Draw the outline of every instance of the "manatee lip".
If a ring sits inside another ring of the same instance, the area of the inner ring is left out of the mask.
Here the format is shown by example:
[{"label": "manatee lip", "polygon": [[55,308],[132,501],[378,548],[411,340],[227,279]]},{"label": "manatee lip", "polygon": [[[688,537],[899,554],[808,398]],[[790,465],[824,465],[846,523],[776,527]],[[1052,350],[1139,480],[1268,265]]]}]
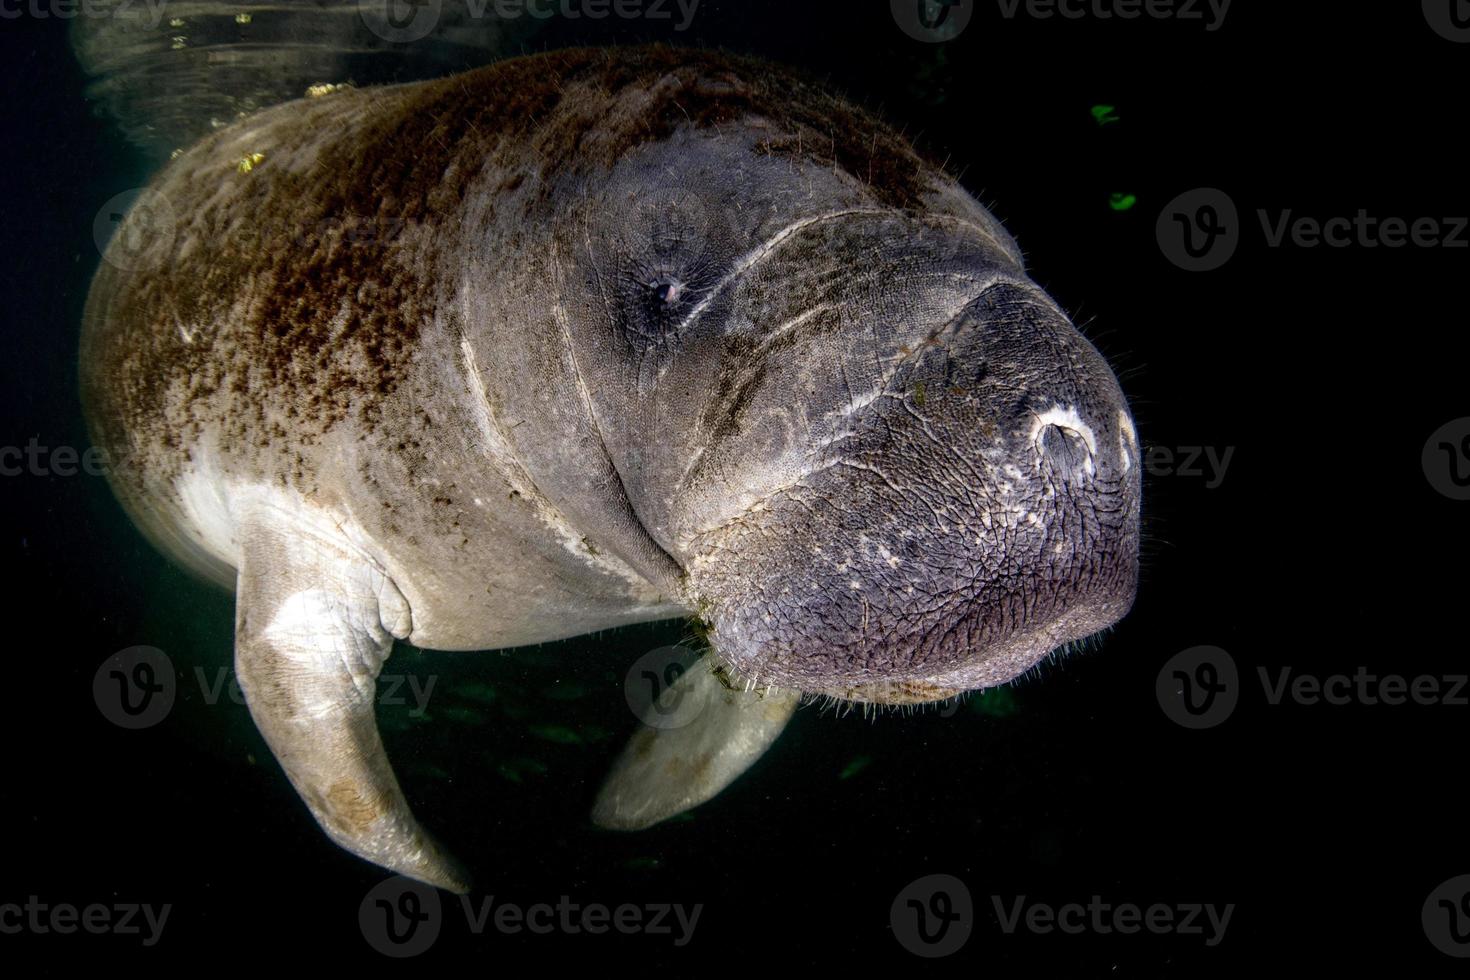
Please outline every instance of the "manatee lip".
[{"label": "manatee lip", "polygon": [[[1114,516],[1078,537],[1043,537],[1041,544],[1067,548],[1056,564],[1044,560],[1050,551],[1009,558],[1005,552],[964,549],[965,536],[928,538],[920,555],[941,561],[939,576],[928,583],[941,598],[927,608],[907,605],[900,580],[887,577],[883,565],[857,565],[829,581],[827,572],[789,573],[783,566],[802,561],[803,547],[782,546],[793,530],[816,519],[822,526],[811,540],[825,544],[845,531],[838,518],[816,518],[811,495],[838,500],[822,513],[840,513],[845,477],[810,478],[835,469],[835,463],[805,476],[801,483],[770,496],[699,538],[690,560],[690,594],[704,598],[715,648],[743,677],[846,701],[879,704],[923,704],[1012,681],[1059,649],[1114,626],[1133,606],[1138,583],[1136,488],[1129,480],[1106,484],[1087,478],[1086,514]],[[895,541],[875,527],[875,544]],[[867,617],[870,599],[874,613],[872,632]],[[970,578],[959,582],[958,569]]]},{"label": "manatee lip", "polygon": [[[874,670],[866,667],[846,672],[811,671],[800,669],[800,657],[770,658],[765,650],[740,650],[738,644],[725,645],[716,640],[716,647],[740,674],[757,682],[850,702],[883,705],[924,704],[947,700],[956,696],[1005,684],[1018,678],[1058,650],[1100,634],[1114,626],[1130,609],[1136,592],[1131,587],[1125,592],[1099,600],[1086,600],[1065,608],[1043,623],[1025,626],[991,643],[971,647],[956,645],[957,663],[946,669],[934,670],[921,667]],[[978,616],[978,608],[966,616]],[[806,654],[819,652],[807,647]]]}]

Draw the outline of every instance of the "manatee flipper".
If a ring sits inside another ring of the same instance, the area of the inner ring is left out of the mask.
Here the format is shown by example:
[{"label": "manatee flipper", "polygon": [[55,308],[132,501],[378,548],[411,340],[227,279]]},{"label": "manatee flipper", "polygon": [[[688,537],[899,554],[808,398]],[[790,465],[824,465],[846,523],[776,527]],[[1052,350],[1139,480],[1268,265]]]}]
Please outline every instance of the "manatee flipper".
[{"label": "manatee flipper", "polygon": [[[641,830],[701,804],[720,792],[764,754],[789,721],[800,700],[800,692],[767,687],[748,690],[730,687],[714,668],[714,659],[708,654],[665,689],[645,713],[642,724],[609,773],[592,811],[595,824],[608,829]],[[681,724],[680,714],[686,712],[693,717]]]},{"label": "manatee flipper", "polygon": [[261,520],[247,520],[242,528],[236,599],[236,674],[256,725],[318,823],[337,844],[368,861],[435,886],[462,893],[469,889],[468,876],[414,819],[386,757],[375,722],[375,680],[395,638],[410,633],[410,609],[386,575],[339,534],[273,510]]}]

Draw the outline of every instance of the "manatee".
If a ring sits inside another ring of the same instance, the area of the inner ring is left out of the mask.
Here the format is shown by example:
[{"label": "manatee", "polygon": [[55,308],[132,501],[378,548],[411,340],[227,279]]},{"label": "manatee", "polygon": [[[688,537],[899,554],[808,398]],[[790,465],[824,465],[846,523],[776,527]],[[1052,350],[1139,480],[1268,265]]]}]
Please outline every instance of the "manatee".
[{"label": "manatee", "polygon": [[[200,141],[166,165],[123,221],[89,290],[79,376],[92,439],[109,455],[113,490],[139,529],[177,562],[235,592],[235,669],[253,718],[290,781],[331,840],[384,868],[459,892],[470,878],[410,814],[374,726],[374,682],[396,638],[443,652],[518,647],[644,621],[697,616],[710,653],[657,700],[593,808],[605,827],[645,827],[711,797],[766,751],[803,698],[877,705],[924,704],[1010,681],[1059,647],[1111,626],[1136,594],[1140,495],[1139,446],[1125,397],[1104,359],[1027,274],[1017,245],[983,205],[888,126],[797,74],[718,52],[645,47],[541,53],[431,82],[348,90],[265,109]],[[672,727],[652,716],[687,694],[702,700],[696,717]]]}]

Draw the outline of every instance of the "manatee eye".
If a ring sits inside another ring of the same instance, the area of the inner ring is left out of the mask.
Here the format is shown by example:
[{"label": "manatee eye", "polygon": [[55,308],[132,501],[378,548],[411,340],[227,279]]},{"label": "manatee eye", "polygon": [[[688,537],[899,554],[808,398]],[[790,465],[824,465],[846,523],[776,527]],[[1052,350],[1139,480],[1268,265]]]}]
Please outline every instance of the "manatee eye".
[{"label": "manatee eye", "polygon": [[702,255],[689,258],[660,258],[623,271],[617,297],[621,315],[617,318],[629,335],[641,338],[641,342],[659,345],[675,342],[681,328],[718,281],[722,266]]},{"label": "manatee eye", "polygon": [[663,335],[684,311],[691,296],[691,287],[681,279],[670,277],[655,279],[647,283],[644,304],[648,325],[656,335]]}]

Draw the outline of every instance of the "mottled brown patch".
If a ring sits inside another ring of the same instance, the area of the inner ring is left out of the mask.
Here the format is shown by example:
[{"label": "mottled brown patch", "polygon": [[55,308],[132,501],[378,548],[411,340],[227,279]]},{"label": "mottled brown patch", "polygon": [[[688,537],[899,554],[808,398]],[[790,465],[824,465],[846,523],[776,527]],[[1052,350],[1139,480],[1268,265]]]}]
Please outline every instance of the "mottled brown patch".
[{"label": "mottled brown patch", "polygon": [[[314,474],[312,446],[345,419],[371,432],[404,382],[425,323],[447,307],[458,286],[459,256],[497,209],[515,207],[529,234],[555,217],[552,190],[562,176],[594,176],[637,146],[666,139],[682,126],[713,130],[751,119],[766,134],[756,151],[795,156],[852,173],[886,206],[917,205],[930,177],[924,163],[895,132],[802,79],[755,60],[714,52],[656,46],[626,49],[576,49],[511,60],[441,81],[383,89],[362,89],[274,108],[212,136],[172,163],[154,184],[180,218],[174,233],[130,273],[103,266],[89,296],[83,358],[84,395],[97,442],[113,452],[146,451],[148,468],[160,479],[175,471],[199,433],[209,428],[227,453],[280,454],[272,472],[279,483],[309,486]],[[240,140],[247,131],[265,156],[249,173],[239,173]],[[476,187],[484,187],[490,200],[467,201]]]},{"label": "mottled brown patch", "polygon": [[646,758],[652,751],[655,745],[656,733],[653,729],[641,728],[633,736],[629,747],[635,758]]},{"label": "mottled brown patch", "polygon": [[333,824],[333,828],[351,837],[361,837],[370,832],[380,816],[380,810],[376,803],[361,793],[356,784],[345,779],[331,784],[324,801],[324,816]]},{"label": "mottled brown patch", "polygon": [[854,702],[887,705],[920,704],[932,703],[952,698],[965,692],[958,689],[946,687],[922,680],[892,680],[834,689],[811,691]]},{"label": "mottled brown patch", "polygon": [[672,757],[664,764],[665,775],[673,782],[698,785],[707,781],[713,758],[710,753],[701,753],[691,758]]}]

